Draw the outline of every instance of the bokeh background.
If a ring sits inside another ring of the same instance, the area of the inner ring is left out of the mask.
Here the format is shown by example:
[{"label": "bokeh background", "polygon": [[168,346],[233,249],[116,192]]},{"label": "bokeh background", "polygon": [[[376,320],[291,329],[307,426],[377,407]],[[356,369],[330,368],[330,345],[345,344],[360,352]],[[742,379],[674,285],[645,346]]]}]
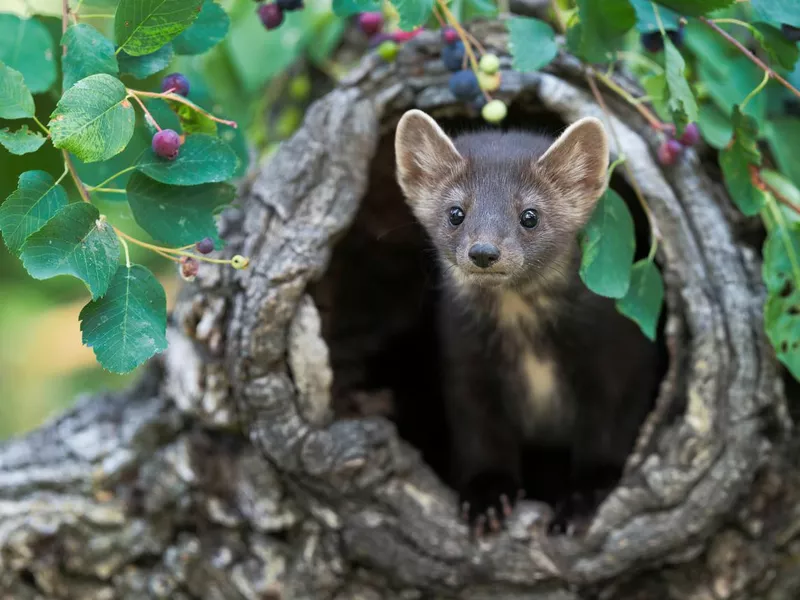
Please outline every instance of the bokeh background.
[{"label": "bokeh background", "polygon": [[[346,23],[331,12],[330,0],[306,0],[304,10],[288,13],[280,29],[267,31],[256,16],[257,3],[252,0],[218,0],[231,19],[229,36],[211,50],[198,56],[177,56],[167,70],[146,80],[122,79],[129,87],[159,92],[162,75],[178,70],[190,79],[189,99],[219,116],[239,122],[239,129],[225,128],[222,134],[242,158],[240,173],[265,157],[298,126],[315,86],[336,76],[345,65],[331,60],[331,53],[341,40]],[[58,277],[44,281],[33,280],[0,242],[0,440],[29,430],[71,405],[78,395],[102,389],[117,389],[126,386],[139,372],[121,376],[106,372],[98,366],[92,350],[82,345],[78,314],[90,297],[81,282],[73,277]],[[36,153],[16,157],[0,147],[0,202],[13,192],[22,171],[43,169],[56,177],[64,170],[60,153],[48,143]],[[51,32],[55,52],[61,36],[61,0],[0,0],[0,13],[11,13],[23,18],[33,15]],[[174,264],[132,245],[132,259],[149,267],[163,283],[171,307],[180,279]],[[96,16],[80,18],[113,39],[114,0],[84,0],[79,14]],[[135,225],[126,204],[114,201],[121,196],[109,195],[95,202],[102,212],[127,232],[143,240],[151,239]],[[136,138],[120,158],[120,165],[104,174],[91,165],[77,167],[84,181],[95,184],[130,163],[148,140]],[[51,92],[35,96],[38,118],[46,123],[58,100],[57,85]],[[72,200],[77,197],[77,189],[65,183]],[[0,129],[12,125],[0,118]],[[124,188],[125,176],[114,182]]]}]

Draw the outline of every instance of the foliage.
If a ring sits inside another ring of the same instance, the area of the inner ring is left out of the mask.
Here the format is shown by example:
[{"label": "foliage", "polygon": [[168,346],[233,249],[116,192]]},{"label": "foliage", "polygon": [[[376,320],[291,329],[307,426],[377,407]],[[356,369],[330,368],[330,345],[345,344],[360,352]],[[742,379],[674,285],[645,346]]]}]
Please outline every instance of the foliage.
[{"label": "foliage", "polygon": [[[214,217],[234,197],[231,181],[245,174],[249,146],[259,154],[268,153],[297,127],[311,95],[307,64],[336,77],[348,67],[330,59],[348,24],[357,22],[365,37],[382,36],[383,44],[370,43],[368,51],[393,61],[399,47],[424,28],[449,27],[443,34],[450,44],[446,66],[456,83],[465,77],[460,71],[473,70],[479,85],[456,89],[458,100],[480,109],[489,123],[501,123],[508,115],[501,95],[504,66],[463,33],[460,25],[477,16],[496,16],[501,6],[494,0],[305,0],[281,0],[267,11],[248,0],[121,0],[96,3],[113,11],[95,21],[79,1],[71,9],[59,40],[67,54],[59,52],[51,27],[37,17],[0,14],[0,120],[0,144],[14,156],[62,150],[64,172],[57,181],[45,168],[23,170],[16,189],[0,207],[0,228],[7,247],[36,279],[65,273],[83,282],[92,297],[80,315],[84,343],[92,347],[101,365],[114,372],[127,372],[166,347],[164,290],[146,267],[130,261],[129,246],[153,251],[178,263],[179,271],[191,280],[198,260],[233,262],[206,257],[192,247],[205,237],[222,249]],[[706,156],[718,162],[728,192],[741,213],[764,220],[768,233],[764,246],[765,330],[780,360],[799,379],[800,165],[795,141],[800,132],[800,73],[797,30],[800,25],[800,4],[791,0],[554,0],[547,21],[525,17],[508,17],[510,63],[513,70],[528,72],[544,69],[562,51],[582,59],[600,94],[615,94],[635,107],[664,140],[656,155],[666,170],[678,168],[687,149],[700,143]],[[581,278],[593,292],[615,299],[618,311],[632,319],[650,339],[655,338],[664,300],[664,284],[655,260],[659,241],[652,227],[649,248],[637,248],[629,205],[609,188],[582,233]],[[175,130],[182,140],[177,157],[169,161],[150,141],[161,128]],[[623,64],[639,81],[647,96],[638,98],[616,85],[609,72]],[[180,72],[190,84],[187,97],[160,88],[166,74]],[[35,112],[49,93],[58,99],[46,126]],[[71,180],[82,195],[70,202],[63,186]],[[636,198],[651,221],[645,197]],[[626,169],[623,156],[611,167]]]}]

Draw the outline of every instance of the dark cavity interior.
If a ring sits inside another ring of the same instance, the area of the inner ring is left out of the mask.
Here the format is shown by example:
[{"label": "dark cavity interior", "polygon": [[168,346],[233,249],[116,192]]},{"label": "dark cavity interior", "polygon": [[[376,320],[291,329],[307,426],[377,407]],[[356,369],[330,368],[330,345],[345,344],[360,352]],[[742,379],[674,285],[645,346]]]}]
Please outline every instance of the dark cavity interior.
[{"label": "dark cavity interior", "polygon": [[[323,335],[330,347],[334,376],[334,407],[338,418],[384,415],[397,425],[401,437],[421,451],[428,464],[448,483],[452,483],[449,471],[449,438],[440,387],[435,310],[439,297],[439,276],[432,245],[407,207],[395,178],[394,131],[383,136],[372,164],[368,189],[353,225],[335,247],[328,271],[311,289],[323,317]],[[535,448],[537,472],[525,474],[527,489],[536,488],[540,499],[556,505],[573,493],[591,493],[614,486],[622,471],[598,473],[588,485],[593,489],[570,489],[568,454]],[[503,127],[527,129],[556,135],[567,126],[557,115],[512,105]],[[632,209],[637,233],[637,260],[646,256],[649,246],[647,220],[633,193],[617,169],[611,183]],[[436,118],[449,135],[486,126],[481,119]],[[658,342],[663,357],[662,376],[666,371],[666,353],[663,338],[664,314],[662,310]],[[542,464],[551,465],[547,472],[542,472]]]}]

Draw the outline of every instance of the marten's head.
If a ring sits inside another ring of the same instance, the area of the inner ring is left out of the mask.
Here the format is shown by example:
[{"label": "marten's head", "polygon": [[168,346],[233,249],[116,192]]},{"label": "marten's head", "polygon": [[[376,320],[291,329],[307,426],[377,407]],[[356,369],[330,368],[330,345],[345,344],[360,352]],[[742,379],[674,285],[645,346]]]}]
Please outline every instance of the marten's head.
[{"label": "marten's head", "polygon": [[463,135],[451,140],[431,117],[415,108],[405,113],[398,124],[395,141],[398,181],[413,212],[433,240],[445,269],[459,285],[521,287],[562,277],[578,232],[586,223],[605,188],[608,163],[608,145],[604,128],[598,119],[586,117],[572,124],[554,141],[524,133],[481,132]]}]

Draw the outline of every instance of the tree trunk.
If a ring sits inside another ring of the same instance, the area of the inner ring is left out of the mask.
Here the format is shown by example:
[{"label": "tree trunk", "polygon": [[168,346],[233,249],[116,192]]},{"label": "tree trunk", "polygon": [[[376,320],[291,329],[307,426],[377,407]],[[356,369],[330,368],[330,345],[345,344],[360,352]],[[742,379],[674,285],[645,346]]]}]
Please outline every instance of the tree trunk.
[{"label": "tree trunk", "polygon": [[[621,599],[797,598],[800,593],[800,472],[781,372],[763,332],[759,252],[749,223],[737,221],[723,186],[693,149],[677,166],[661,168],[655,158],[659,138],[634,109],[604,90],[609,115],[593,99],[581,63],[563,53],[541,73],[504,72],[499,96],[509,103],[511,124],[556,128],[589,114],[604,119],[612,134],[612,159],[624,154],[630,172],[620,167],[612,184],[630,201],[631,174],[654,216],[661,238],[657,257],[668,289],[661,338],[669,358],[659,396],[616,488],[607,496],[580,534],[555,536],[545,532],[548,506],[523,500],[504,532],[471,541],[446,480],[447,457],[442,448],[429,311],[430,281],[424,237],[406,209],[394,180],[393,129],[404,110],[417,106],[452,127],[480,124],[447,90],[447,75],[438,59],[438,35],[424,33],[407,44],[393,65],[369,55],[345,81],[310,107],[302,128],[241,186],[239,204],[220,218],[228,253],[249,255],[252,265],[242,272],[203,263],[196,283],[184,288],[169,324],[169,350],[149,364],[141,381],[129,391],[81,399],[73,409],[39,430],[0,446],[0,598],[20,600],[39,598],[380,599],[446,598]],[[471,31],[509,67],[503,26],[479,21]],[[635,90],[632,80],[617,76],[618,84]]]}]

